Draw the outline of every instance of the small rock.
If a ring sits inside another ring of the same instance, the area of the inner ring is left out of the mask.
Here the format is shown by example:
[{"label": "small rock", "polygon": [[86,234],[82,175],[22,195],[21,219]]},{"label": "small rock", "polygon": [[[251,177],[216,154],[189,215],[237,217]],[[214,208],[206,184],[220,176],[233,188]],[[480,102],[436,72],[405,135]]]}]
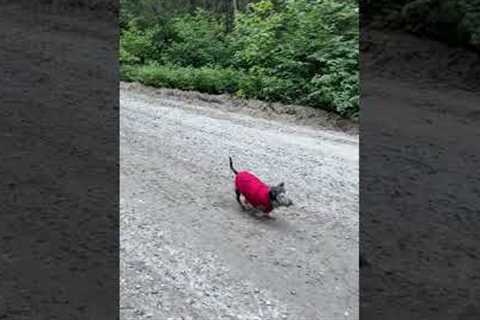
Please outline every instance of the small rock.
[{"label": "small rock", "polygon": [[292,295],[296,295],[296,291],[295,290],[291,290],[290,292]]},{"label": "small rock", "polygon": [[349,315],[349,312],[347,311],[345,311],[344,315],[347,316]]}]

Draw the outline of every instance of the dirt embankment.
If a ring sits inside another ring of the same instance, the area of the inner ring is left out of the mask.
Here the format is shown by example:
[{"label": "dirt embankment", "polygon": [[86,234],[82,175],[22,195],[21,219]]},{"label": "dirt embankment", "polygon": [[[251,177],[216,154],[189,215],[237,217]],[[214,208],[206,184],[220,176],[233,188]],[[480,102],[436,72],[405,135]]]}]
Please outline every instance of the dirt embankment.
[{"label": "dirt embankment", "polygon": [[143,92],[158,97],[162,97],[166,99],[173,99],[182,100],[188,103],[193,103],[199,106],[210,106],[224,111],[236,113],[247,114],[255,117],[280,121],[288,123],[306,126],[318,129],[327,129],[346,133],[352,135],[357,135],[359,131],[359,122],[345,119],[336,114],[315,108],[305,106],[291,105],[286,105],[279,103],[271,103],[258,100],[248,100],[236,98],[227,94],[217,95],[213,95],[192,91],[186,91],[162,88],[162,89],[148,87],[137,83],[132,83],[122,82],[121,87],[127,89],[133,89],[138,92]]}]

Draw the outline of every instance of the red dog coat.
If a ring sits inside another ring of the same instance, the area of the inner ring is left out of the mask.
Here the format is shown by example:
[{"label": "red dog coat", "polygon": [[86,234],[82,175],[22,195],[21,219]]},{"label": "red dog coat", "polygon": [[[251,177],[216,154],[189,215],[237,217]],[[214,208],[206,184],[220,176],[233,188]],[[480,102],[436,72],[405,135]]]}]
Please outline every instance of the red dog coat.
[{"label": "red dog coat", "polygon": [[262,208],[264,213],[268,213],[273,210],[270,199],[269,193],[270,187],[264,183],[254,175],[246,171],[242,171],[237,174],[235,178],[235,187],[237,191],[244,195],[245,199],[255,208]]}]

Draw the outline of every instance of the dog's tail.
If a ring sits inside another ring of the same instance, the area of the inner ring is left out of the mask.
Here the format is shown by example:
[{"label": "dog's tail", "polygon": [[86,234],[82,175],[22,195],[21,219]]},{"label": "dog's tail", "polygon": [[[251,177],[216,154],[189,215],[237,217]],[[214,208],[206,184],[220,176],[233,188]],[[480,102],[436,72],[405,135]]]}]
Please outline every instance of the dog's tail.
[{"label": "dog's tail", "polygon": [[233,162],[231,157],[229,157],[229,159],[230,167],[234,174],[237,175],[238,173],[233,166]]}]

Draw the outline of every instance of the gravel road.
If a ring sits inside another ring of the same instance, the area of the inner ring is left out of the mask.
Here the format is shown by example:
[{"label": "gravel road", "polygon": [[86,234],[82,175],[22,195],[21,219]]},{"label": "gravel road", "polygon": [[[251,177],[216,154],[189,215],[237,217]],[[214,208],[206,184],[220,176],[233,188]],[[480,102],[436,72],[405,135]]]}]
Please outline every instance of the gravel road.
[{"label": "gravel road", "polygon": [[[121,248],[120,253],[121,319],[304,319],[358,319],[358,217],[359,159],[358,136],[336,131],[298,125],[284,121],[275,121],[229,110],[221,106],[158,94],[122,83],[120,93],[120,175],[120,220]],[[242,212],[234,199],[233,176],[228,166],[228,155],[232,155],[236,168],[251,170],[271,184],[285,181],[287,192],[297,205],[274,212],[276,219],[265,221]]]}]

